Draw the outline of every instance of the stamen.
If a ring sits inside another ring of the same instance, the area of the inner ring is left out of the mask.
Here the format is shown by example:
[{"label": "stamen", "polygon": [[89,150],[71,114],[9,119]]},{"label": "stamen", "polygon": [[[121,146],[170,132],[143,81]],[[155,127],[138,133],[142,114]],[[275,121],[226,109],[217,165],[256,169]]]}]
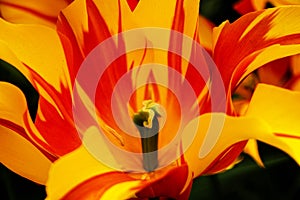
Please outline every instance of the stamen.
[{"label": "stamen", "polygon": [[155,103],[151,100],[148,100],[143,102],[143,107],[138,113],[134,114],[133,119],[134,122],[136,126],[139,131],[141,138],[142,147],[143,155],[143,166],[146,171],[150,172],[155,170],[158,166],[158,156],[157,152],[158,146],[158,142],[159,124],[158,119],[161,115],[160,113],[161,109],[160,105]]}]

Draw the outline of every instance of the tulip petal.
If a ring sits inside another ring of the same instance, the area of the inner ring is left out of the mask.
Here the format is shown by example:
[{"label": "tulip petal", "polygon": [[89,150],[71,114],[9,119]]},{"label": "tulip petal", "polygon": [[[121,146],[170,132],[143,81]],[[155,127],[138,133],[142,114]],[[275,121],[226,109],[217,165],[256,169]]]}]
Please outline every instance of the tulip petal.
[{"label": "tulip petal", "polygon": [[271,127],[275,134],[289,134],[286,136],[294,136],[295,138],[299,137],[300,129],[298,122],[300,119],[300,105],[299,107],[300,94],[299,92],[295,92],[277,87],[263,84],[259,84],[256,89],[250,102],[249,107],[246,113],[246,116],[258,116],[267,122]]},{"label": "tulip petal", "polygon": [[[211,163],[223,152],[232,145],[238,142],[249,139],[256,139],[279,148],[288,154],[300,164],[299,150],[300,140],[300,129],[298,125],[300,118],[300,109],[299,104],[300,96],[300,92],[294,92],[273,86],[269,86],[261,84],[256,89],[245,117],[230,117],[220,113],[206,114],[199,117],[191,122],[186,128],[184,132],[185,136],[183,142],[186,146],[193,139],[191,144],[185,154],[185,158],[189,166],[196,176],[202,174],[208,166]],[[191,134],[195,127],[198,127],[198,132],[194,138]],[[211,140],[210,135],[218,134],[217,141]]]},{"label": "tulip petal", "polygon": [[65,200],[70,200],[75,199],[82,200],[89,199],[94,200],[99,199],[103,200],[120,199],[129,199],[135,196],[136,190],[132,189],[141,185],[141,182],[132,180],[126,175],[122,173],[114,172],[116,173],[110,173],[98,176],[91,179],[83,183],[79,186],[70,191],[67,195],[62,198]]},{"label": "tulip petal", "polygon": [[49,170],[51,165],[51,161],[44,155],[31,143],[28,140],[12,131],[9,129],[0,126],[0,130],[1,134],[0,135],[1,139],[0,144],[0,159],[2,164],[3,164],[11,170],[20,175],[24,177],[37,183],[45,185],[47,180]]},{"label": "tulip petal", "polygon": [[72,1],[68,0],[59,0],[54,3],[50,1],[44,0],[37,0],[21,1],[5,0],[0,1],[0,9],[1,17],[10,22],[16,23],[39,24],[45,25],[54,28],[56,23],[59,12],[68,5]]},{"label": "tulip petal", "polygon": [[1,91],[0,106],[0,138],[0,159],[3,164],[13,171],[31,180],[41,184],[45,184],[48,175],[48,171],[50,167],[51,163],[51,155],[49,155],[42,149],[34,143],[30,139],[23,128],[23,120],[22,116],[27,114],[25,112],[27,108],[25,98],[21,92],[14,86],[8,83],[1,83],[0,85]]},{"label": "tulip petal", "polygon": [[[49,83],[54,86],[57,91],[60,91],[61,84],[65,87],[69,85],[68,69],[65,61],[64,52],[62,47],[58,36],[55,31],[49,28],[37,25],[19,25],[11,24],[6,22],[2,19],[0,19],[0,25],[1,29],[0,36],[2,42],[7,45],[7,46],[22,63],[30,67],[29,71],[32,70],[39,74],[42,77]],[[10,58],[5,55],[1,54],[1,59],[8,62],[10,61]],[[30,82],[32,78],[25,73],[25,74]],[[20,69],[21,73],[25,70]],[[31,83],[35,86],[39,89],[34,83]]]},{"label": "tulip petal", "polygon": [[289,7],[281,7],[269,9],[263,11],[259,11],[242,16],[240,19],[231,24],[227,22],[224,23],[216,30],[213,41],[215,40],[213,54],[214,60],[223,78],[225,87],[230,92],[242,78],[245,78],[249,73],[263,65],[274,60],[293,55],[298,54],[300,50],[299,46],[300,40],[300,28],[298,19],[300,19],[300,6],[291,6]]},{"label": "tulip petal", "polygon": [[[62,42],[64,46],[69,67],[70,67],[71,75],[74,79],[83,60],[93,48],[106,39],[122,30],[122,22],[118,20],[123,19],[123,12],[121,17],[119,1],[116,0],[112,1],[108,4],[106,2],[100,1],[95,2],[91,0],[85,1],[76,1],[67,8],[60,14],[57,26],[57,29],[60,34]],[[132,13],[126,1],[122,0],[126,4],[127,12]],[[116,12],[111,12],[113,10]]]},{"label": "tulip petal", "polygon": [[[36,25],[17,25],[8,23],[1,19],[0,20],[1,31],[0,36],[2,44],[0,50],[4,54],[1,54],[1,59],[11,64],[23,73],[36,89],[40,95],[39,105],[35,124],[37,128],[49,145],[56,149],[55,154],[62,155],[72,150],[80,145],[80,141],[72,120],[71,93],[71,84],[68,69],[59,37],[55,31],[47,27]],[[60,129],[55,130],[54,128],[60,128],[59,124],[68,129],[64,133],[66,137],[63,143],[56,138],[62,137],[62,133]],[[52,127],[50,135],[49,133],[49,127]]]},{"label": "tulip petal", "polygon": [[[186,190],[183,190],[185,184],[189,185],[189,178],[187,165],[183,163],[180,167],[175,163],[172,165],[154,172],[152,173],[138,173],[124,172],[123,170],[113,169],[116,165],[112,164],[115,160],[123,159],[111,153],[104,148],[104,153],[109,160],[102,163],[103,158],[101,159],[96,159],[95,152],[91,152],[91,148],[99,149],[97,141],[91,142],[85,141],[85,146],[81,146],[76,150],[58,159],[51,168],[47,186],[48,199],[122,199],[127,199],[135,197],[145,198],[146,197],[167,196],[175,198],[185,194]],[[166,190],[160,186],[164,184],[172,185],[172,190]],[[95,129],[93,128],[87,130],[86,134],[95,134]],[[64,176],[63,180],[60,178]],[[92,147],[93,143],[95,147]]]},{"label": "tulip petal", "polygon": [[[97,175],[114,171],[114,170],[102,164],[97,160],[93,157],[90,154],[83,146],[79,147],[79,148],[68,154],[67,154],[56,161],[50,170],[46,191],[47,189],[48,199],[61,199],[65,194],[85,180]],[[60,177],[64,177],[63,179]]]},{"label": "tulip petal", "polygon": [[45,154],[50,160],[54,159],[51,154],[47,152],[49,150],[45,140],[41,137],[40,133],[36,130],[31,134],[28,130],[24,130],[27,124],[29,124],[34,127],[34,125],[31,119],[29,114],[24,96],[16,87],[4,82],[0,84],[2,89],[1,92],[2,96],[1,101],[1,107],[2,113],[1,115],[2,125],[15,131],[29,141]]}]

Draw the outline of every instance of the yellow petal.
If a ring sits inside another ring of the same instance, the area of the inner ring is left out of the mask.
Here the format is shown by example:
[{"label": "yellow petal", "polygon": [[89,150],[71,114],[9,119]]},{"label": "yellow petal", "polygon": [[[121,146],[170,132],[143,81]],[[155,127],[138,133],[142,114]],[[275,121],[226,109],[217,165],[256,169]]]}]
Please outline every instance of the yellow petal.
[{"label": "yellow petal", "polygon": [[[94,177],[111,172],[116,172],[115,170],[108,167],[97,160],[89,153],[83,145],[76,150],[62,157],[54,163],[50,171],[49,178],[47,184],[47,200],[52,200],[61,199],[67,194],[74,188]],[[132,189],[141,185],[141,181],[128,181],[119,183],[111,187],[104,192],[99,189],[99,192],[104,194],[101,199],[126,199],[132,197],[136,190]],[[90,189],[93,191],[95,189]]]},{"label": "yellow petal", "polygon": [[[69,127],[73,127],[73,121],[69,118],[71,109],[65,109],[71,106],[71,100],[70,96],[72,87],[71,86],[68,69],[65,58],[63,49],[56,31],[44,26],[38,25],[21,25],[11,24],[0,18],[0,25],[1,29],[0,36],[1,40],[0,45],[0,58],[11,64],[23,73],[35,88],[41,96],[37,114],[36,125],[40,131],[47,130],[54,124],[58,124],[59,119],[62,125],[62,121],[68,122]],[[69,144],[78,143],[78,141],[71,141]],[[77,132],[73,138],[76,140]],[[66,134],[72,134],[69,130]],[[50,107],[53,112],[49,113]]]},{"label": "yellow petal", "polygon": [[49,160],[31,143],[23,137],[17,134],[13,131],[9,129],[5,128],[0,125],[0,159],[2,164],[3,164],[11,170],[20,175],[37,183],[45,185],[47,180],[48,174],[51,164],[50,160]]},{"label": "yellow petal", "polygon": [[[180,23],[181,20],[184,25],[183,30],[178,30],[190,37],[194,38],[197,22],[197,18],[199,11],[199,0],[189,0],[181,1],[169,0],[163,1],[156,0],[152,1],[140,1],[133,13],[134,18],[137,22],[138,26],[143,27],[153,27],[168,28],[172,28],[174,18],[176,21],[176,23]],[[182,18],[175,19],[174,17],[179,17],[179,13]]]},{"label": "yellow petal", "polygon": [[[167,181],[174,182],[174,179],[179,180],[178,188],[174,187],[173,189],[180,192],[186,181],[191,180],[186,178],[187,166],[170,166],[154,173],[123,172],[127,169],[125,163],[120,163],[121,165],[116,167],[116,162],[115,158],[117,158],[118,162],[136,162],[132,159],[127,157],[121,157],[112,150],[112,154],[104,145],[108,145],[99,141],[99,133],[95,127],[90,127],[85,133],[83,140],[85,145],[81,146],[74,151],[59,158],[53,165],[50,171],[49,178],[47,184],[47,200],[66,199],[128,199],[136,196],[135,194],[143,196],[147,195],[166,194],[160,188],[159,184],[166,177]],[[98,158],[99,151],[102,153],[102,157]],[[174,173],[180,176],[175,178]],[[180,194],[174,193],[169,195],[178,195]],[[98,149],[98,152],[93,151]]]},{"label": "yellow petal", "polygon": [[299,146],[300,138],[300,129],[299,125],[300,119],[300,107],[299,103],[300,97],[300,92],[295,92],[277,87],[263,84],[259,84],[256,89],[250,103],[247,111],[246,116],[254,116],[259,118],[268,123],[273,133],[271,137],[267,138],[267,143],[272,145],[284,151],[290,155],[299,165],[300,161],[300,150]]},{"label": "yellow petal", "polygon": [[[300,128],[298,124],[300,123],[300,108],[299,104],[300,96],[300,92],[294,92],[280,88],[261,84],[256,88],[247,112],[245,117],[230,117],[220,113],[208,114],[203,115],[191,121],[184,131],[184,146],[188,146],[191,141],[191,144],[185,153],[185,157],[191,170],[198,176],[227,148],[240,141],[251,139],[256,139],[278,148],[290,155],[300,165]],[[193,138],[193,132],[197,127],[197,134]]]},{"label": "yellow petal", "polygon": [[[49,178],[47,184],[47,200],[54,199],[76,199],[80,200],[89,199],[128,199],[132,198],[136,195],[140,197],[166,195],[173,197],[179,196],[186,182],[190,183],[188,177],[187,165],[179,166],[175,164],[151,173],[139,173],[133,169],[128,172],[125,163],[136,162],[130,157],[122,153],[123,157],[118,154],[115,154],[115,150],[106,148],[106,143],[99,141],[99,133],[95,127],[90,127],[85,133],[83,140],[85,145],[70,153],[63,156],[54,163],[50,171]],[[174,183],[174,181],[178,181],[171,192],[165,191],[159,186],[163,183]],[[99,150],[102,157],[98,158]],[[116,167],[117,159],[120,166]],[[93,151],[98,149],[98,152]]]},{"label": "yellow petal", "polygon": [[94,158],[87,150],[83,145],[74,151],[62,157],[55,162],[50,171],[49,177],[46,190],[48,195],[48,199],[54,199],[52,200],[60,199],[70,191],[70,190],[86,180],[90,179],[94,176],[114,171],[114,170],[104,165]]},{"label": "yellow petal", "polygon": [[[56,31],[44,26],[38,25],[21,25],[11,24],[0,18],[0,26],[1,30],[0,35],[1,40],[0,50],[4,54],[0,54],[0,58],[13,65],[25,75],[41,96],[36,119],[36,125],[39,131],[45,134],[44,130],[50,131],[49,127],[59,124],[68,123],[68,130],[65,134],[69,136],[71,135],[72,141],[67,141],[72,148],[77,145],[80,144],[79,139],[71,118],[71,95],[72,89],[68,69],[65,58],[63,49]],[[54,142],[59,144],[56,139],[50,141],[45,136],[52,136],[49,134],[43,135],[50,144],[51,146]],[[59,154],[65,153],[62,146],[59,150]],[[39,133],[34,131],[38,136],[40,140],[43,140]],[[60,131],[55,131],[55,133],[60,134]],[[49,111],[51,107],[52,112]]]},{"label": "yellow petal", "polygon": [[[193,120],[188,124],[183,133],[184,136],[183,141],[183,145],[188,149],[184,154],[187,162],[191,171],[194,172],[194,177],[201,175],[210,164],[223,152],[229,147],[238,142],[259,136],[268,135],[268,136],[273,135],[271,131],[269,126],[263,121],[256,118],[250,117],[235,117],[227,116],[222,113],[212,113],[208,114],[205,114]],[[193,138],[193,133],[195,130],[197,127],[197,134]],[[213,138],[218,135],[217,139]]]},{"label": "yellow petal", "polygon": [[[68,70],[63,49],[61,45],[59,37],[55,31],[47,27],[36,25],[17,25],[6,22],[2,19],[0,19],[0,39],[2,43],[6,45],[6,48],[1,45],[0,52],[5,52],[5,50],[10,49],[12,53],[5,53],[0,55],[1,59],[10,63],[10,61],[18,59],[32,70],[39,74],[44,79],[59,91],[60,91],[61,84],[66,87],[69,83]],[[24,73],[28,80],[33,80],[28,73]],[[42,89],[37,86],[33,83],[34,86],[41,90],[41,95],[43,95]],[[24,69],[23,69],[19,69],[23,74]],[[19,64],[14,67],[19,67]],[[15,58],[12,58],[13,54]],[[13,62],[12,65],[17,62]]]},{"label": "yellow petal", "polygon": [[8,83],[1,83],[0,88],[1,93],[0,104],[0,161],[6,166],[13,171],[31,180],[41,184],[45,184],[48,176],[48,171],[50,167],[51,163],[49,159],[37,149],[37,147],[27,140],[26,134],[22,126],[22,115],[25,111],[26,105],[25,99],[22,93],[16,87],[11,85]]},{"label": "yellow petal", "polygon": [[56,23],[57,17],[60,11],[64,8],[69,4],[68,0],[59,0],[54,3],[50,1],[46,0],[31,0],[23,1],[5,0],[0,1],[0,9],[1,17],[10,22],[17,23],[36,24],[40,24],[48,26],[54,28]]},{"label": "yellow petal", "polygon": [[287,134],[287,136],[291,136],[299,137],[300,129],[299,123],[300,117],[300,103],[299,105],[300,97],[300,93],[265,84],[259,84],[256,89],[250,102],[246,115],[247,116],[259,117],[268,123],[276,134]]}]

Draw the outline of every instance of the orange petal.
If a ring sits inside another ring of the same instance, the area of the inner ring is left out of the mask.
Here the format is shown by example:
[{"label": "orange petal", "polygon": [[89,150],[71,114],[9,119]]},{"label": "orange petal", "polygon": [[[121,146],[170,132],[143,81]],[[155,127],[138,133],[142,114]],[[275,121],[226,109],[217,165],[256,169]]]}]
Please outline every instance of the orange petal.
[{"label": "orange petal", "polygon": [[26,115],[27,108],[25,98],[21,92],[14,86],[8,83],[1,83],[0,85],[1,91],[0,106],[0,138],[1,136],[0,144],[0,159],[3,164],[13,171],[31,180],[41,184],[45,184],[48,176],[48,171],[50,167],[52,158],[50,154],[48,154],[29,138],[25,131],[23,127],[23,115]]},{"label": "orange petal", "polygon": [[72,1],[68,0],[60,0],[55,3],[50,2],[52,1],[42,0],[30,0],[25,2],[21,1],[5,0],[0,1],[0,9],[1,17],[10,22],[17,23],[36,24],[40,24],[48,26],[52,28],[55,28],[57,17],[60,11],[68,5]]}]

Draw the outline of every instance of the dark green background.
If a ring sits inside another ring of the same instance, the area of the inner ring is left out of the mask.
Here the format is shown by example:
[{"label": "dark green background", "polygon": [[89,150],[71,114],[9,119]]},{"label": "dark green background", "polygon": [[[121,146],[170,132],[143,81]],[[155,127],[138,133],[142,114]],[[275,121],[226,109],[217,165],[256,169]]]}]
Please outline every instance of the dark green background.
[{"label": "dark green background", "polygon": [[[208,176],[203,176],[195,179],[192,190],[190,199],[213,200],[221,200],[225,199],[236,200],[264,200],[268,199],[281,200],[295,200],[300,199],[300,171],[298,165],[288,156],[279,150],[259,142],[259,149],[266,168],[259,168],[249,156],[243,155],[243,161],[227,172],[216,175]],[[19,176],[9,170],[0,164],[0,200],[40,200],[45,198],[45,188]],[[231,22],[240,16],[236,12],[232,10],[232,4],[235,0],[201,0],[201,13],[213,21],[217,25],[228,18]],[[26,95],[32,116],[36,111],[38,95],[22,75],[10,66],[3,62],[0,62],[0,81],[6,81],[11,82],[21,88]]]}]

